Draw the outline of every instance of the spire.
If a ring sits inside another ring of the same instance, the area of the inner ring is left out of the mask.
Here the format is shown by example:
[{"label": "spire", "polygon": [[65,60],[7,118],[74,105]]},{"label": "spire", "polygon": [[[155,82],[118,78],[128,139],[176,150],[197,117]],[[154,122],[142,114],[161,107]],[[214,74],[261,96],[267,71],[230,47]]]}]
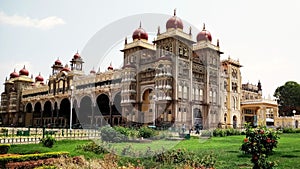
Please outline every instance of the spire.
[{"label": "spire", "polygon": [[157,36],[158,35],[160,34],[160,26],[158,26]]},{"label": "spire", "polygon": [[192,35],[192,27],[190,25],[189,30],[189,35]]},{"label": "spire", "polygon": [[141,28],[141,22],[140,20],[139,28]]},{"label": "spire", "polygon": [[176,16],[176,7],[174,10],[174,16]]},{"label": "spire", "polygon": [[217,47],[219,47],[219,39],[217,39]]},{"label": "spire", "polygon": [[258,86],[258,91],[262,91],[262,88],[260,80],[258,82],[257,88]]},{"label": "spire", "polygon": [[98,69],[97,73],[100,73],[100,67],[98,67]]},{"label": "spire", "polygon": [[127,43],[127,37],[125,37],[125,46]]},{"label": "spire", "polygon": [[203,30],[205,30],[205,23],[203,23]]}]

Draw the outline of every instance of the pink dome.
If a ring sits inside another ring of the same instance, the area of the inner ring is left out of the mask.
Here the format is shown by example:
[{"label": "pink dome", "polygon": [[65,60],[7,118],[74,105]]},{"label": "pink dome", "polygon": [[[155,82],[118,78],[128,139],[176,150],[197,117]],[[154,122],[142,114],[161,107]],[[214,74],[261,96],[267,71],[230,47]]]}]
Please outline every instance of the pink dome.
[{"label": "pink dome", "polygon": [[176,10],[174,10],[174,16],[169,19],[166,24],[166,29],[175,28],[175,29],[178,28],[183,29],[183,23],[180,18],[176,16]]},{"label": "pink dome", "polygon": [[58,59],[57,59],[54,64],[57,65],[61,65],[63,63]]},{"label": "pink dome", "polygon": [[198,33],[197,38],[197,42],[205,40],[209,40],[211,42],[212,41],[212,37],[210,32],[206,30],[205,29],[205,25],[204,23],[203,30],[202,31]]},{"label": "pink dome", "polygon": [[146,31],[141,27],[141,22],[139,28],[134,31],[132,37],[133,40],[137,39],[141,39],[148,40],[148,35]]},{"label": "pink dome", "polygon": [[22,70],[21,68],[20,72],[19,70],[19,75],[23,75],[28,76],[29,75],[29,71],[25,68],[25,64]]},{"label": "pink dome", "polygon": [[13,71],[10,75],[10,78],[14,78],[19,77],[19,75],[15,70],[14,68],[14,73]]},{"label": "pink dome", "polygon": [[72,57],[75,59],[77,59],[81,57],[78,52],[78,50],[75,55]]},{"label": "pink dome", "polygon": [[40,72],[38,76],[36,76],[35,80],[38,81],[42,81],[40,82],[44,81],[44,79],[41,75]]}]

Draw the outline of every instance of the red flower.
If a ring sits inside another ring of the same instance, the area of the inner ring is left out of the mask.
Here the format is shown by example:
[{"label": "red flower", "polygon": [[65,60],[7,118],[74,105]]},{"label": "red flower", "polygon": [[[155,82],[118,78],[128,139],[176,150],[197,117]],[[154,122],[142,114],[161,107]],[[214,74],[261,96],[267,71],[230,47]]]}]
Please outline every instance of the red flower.
[{"label": "red flower", "polygon": [[248,138],[244,138],[244,141],[245,143],[249,141]]},{"label": "red flower", "polygon": [[264,130],[260,130],[260,134],[264,134]]},{"label": "red flower", "polygon": [[267,138],[266,142],[269,143],[271,142],[270,138]]}]

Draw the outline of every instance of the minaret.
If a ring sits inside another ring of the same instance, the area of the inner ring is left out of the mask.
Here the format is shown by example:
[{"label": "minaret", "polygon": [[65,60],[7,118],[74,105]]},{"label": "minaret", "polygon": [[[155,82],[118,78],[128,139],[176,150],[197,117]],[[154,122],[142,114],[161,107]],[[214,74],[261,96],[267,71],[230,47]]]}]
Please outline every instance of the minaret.
[{"label": "minaret", "polygon": [[82,64],[84,63],[81,57],[78,52],[79,51],[77,51],[70,62],[71,62],[71,70],[74,71],[74,70],[78,71],[82,71]]},{"label": "minaret", "polygon": [[51,66],[52,70],[52,75],[54,75],[58,73],[59,71],[63,69],[63,67],[62,63],[59,59],[59,57],[54,63],[52,67]]}]

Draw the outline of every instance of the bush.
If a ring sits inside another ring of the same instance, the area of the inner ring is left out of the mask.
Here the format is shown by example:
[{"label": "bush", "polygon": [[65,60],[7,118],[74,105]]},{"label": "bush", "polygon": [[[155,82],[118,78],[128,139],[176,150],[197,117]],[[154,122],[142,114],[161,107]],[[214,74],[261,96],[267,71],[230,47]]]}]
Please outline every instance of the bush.
[{"label": "bush", "polygon": [[213,130],[213,136],[218,137],[218,136],[222,137],[234,135],[241,135],[241,132],[239,130],[230,128],[231,129],[222,129],[216,128],[218,129]]},{"label": "bush", "polygon": [[128,138],[124,135],[120,133],[113,128],[109,126],[105,126],[100,129],[100,135],[102,140],[108,142],[119,142],[126,141]]},{"label": "bush", "polygon": [[248,154],[252,154],[252,158],[251,161],[254,165],[254,167],[252,168],[258,169],[263,168],[263,169],[267,168],[270,169],[274,167],[276,163],[272,162],[268,162],[267,160],[267,156],[271,154],[274,148],[278,147],[277,146],[278,141],[279,137],[277,131],[276,131],[272,129],[266,129],[266,127],[263,127],[253,128],[248,124],[245,125],[246,129],[246,138],[244,138],[243,145],[242,143],[241,149],[244,153]]},{"label": "bush", "polygon": [[75,148],[77,149],[81,149],[79,150],[94,152],[96,154],[101,154],[108,153],[107,148],[108,150],[108,146],[103,143],[96,144],[95,142],[91,142],[83,145],[79,145]]},{"label": "bush", "polygon": [[0,154],[7,154],[8,150],[9,152],[10,146],[9,144],[0,144]]},{"label": "bush", "polygon": [[141,127],[138,131],[139,133],[139,137],[148,138],[152,137],[158,134],[157,133],[155,130],[154,130],[145,126]]},{"label": "bush", "polygon": [[54,144],[56,141],[54,137],[47,135],[46,137],[40,140],[40,141],[43,145],[43,146],[47,147],[52,148]]}]

